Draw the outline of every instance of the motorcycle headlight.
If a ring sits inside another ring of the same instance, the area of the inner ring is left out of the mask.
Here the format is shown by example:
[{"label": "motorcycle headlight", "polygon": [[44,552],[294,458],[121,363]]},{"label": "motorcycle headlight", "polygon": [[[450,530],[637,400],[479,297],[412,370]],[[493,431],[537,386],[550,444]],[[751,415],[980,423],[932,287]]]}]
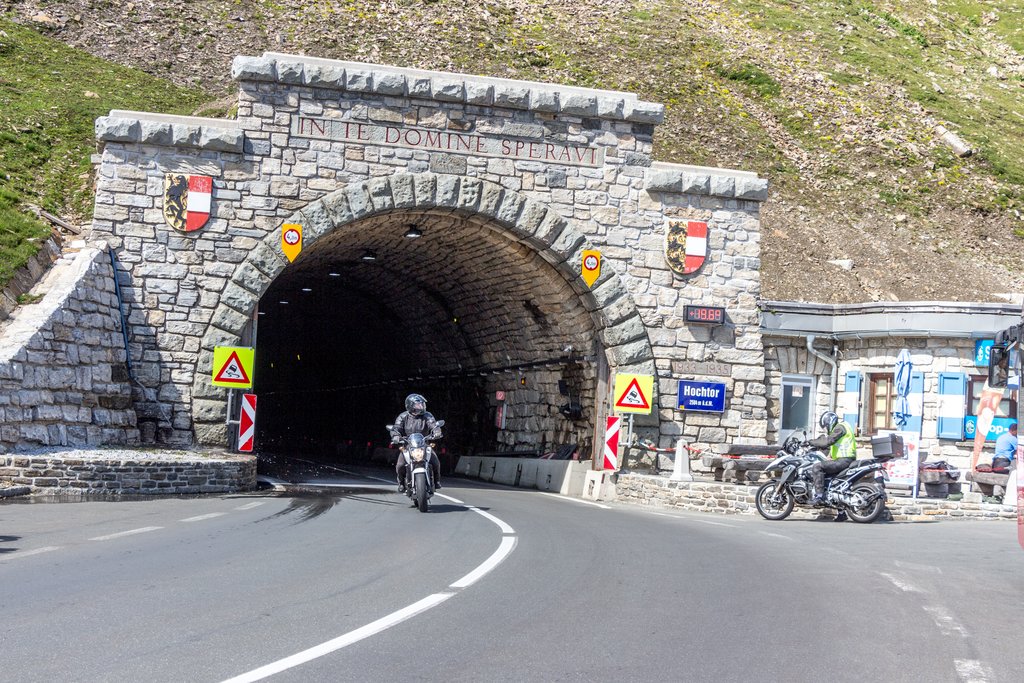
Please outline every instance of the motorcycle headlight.
[{"label": "motorcycle headlight", "polygon": [[417,462],[423,461],[425,457],[425,449],[421,448],[415,448],[410,451],[410,455],[412,459]]}]

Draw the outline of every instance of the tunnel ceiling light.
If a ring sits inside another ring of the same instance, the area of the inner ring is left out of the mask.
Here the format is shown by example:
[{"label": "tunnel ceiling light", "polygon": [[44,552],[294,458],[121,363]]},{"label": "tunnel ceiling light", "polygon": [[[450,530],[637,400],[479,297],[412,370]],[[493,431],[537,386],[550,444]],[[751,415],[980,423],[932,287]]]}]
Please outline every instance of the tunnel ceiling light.
[{"label": "tunnel ceiling light", "polygon": [[305,292],[310,292],[313,290],[310,288],[302,288],[302,291]]},{"label": "tunnel ceiling light", "polygon": [[259,311],[258,310],[257,315],[265,315],[265,312],[263,311]]},{"label": "tunnel ceiling light", "polygon": [[377,258],[376,254],[372,250],[366,249],[361,256],[361,260],[366,261],[375,261]]},{"label": "tunnel ceiling light", "polygon": [[331,277],[340,277],[341,275],[340,273],[336,272],[330,272],[329,275]]},{"label": "tunnel ceiling light", "polygon": [[404,237],[411,239],[416,239],[422,237],[423,233],[416,225],[410,224],[407,228]]},{"label": "tunnel ceiling light", "polygon": [[280,304],[286,305],[290,303],[289,302],[285,300],[281,300],[283,301],[279,301],[279,305]]}]

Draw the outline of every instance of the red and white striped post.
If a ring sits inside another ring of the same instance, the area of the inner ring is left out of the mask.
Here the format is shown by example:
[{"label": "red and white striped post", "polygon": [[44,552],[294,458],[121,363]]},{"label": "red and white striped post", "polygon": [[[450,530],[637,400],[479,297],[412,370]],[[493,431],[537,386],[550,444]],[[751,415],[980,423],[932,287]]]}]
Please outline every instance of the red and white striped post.
[{"label": "red and white striped post", "polygon": [[602,469],[618,470],[619,466],[618,455],[618,447],[622,418],[618,416],[608,416],[605,433],[603,466]]},{"label": "red and white striped post", "polygon": [[240,412],[238,439],[238,450],[242,452],[252,452],[254,443],[256,411],[257,396],[254,394],[242,394],[241,413]]}]

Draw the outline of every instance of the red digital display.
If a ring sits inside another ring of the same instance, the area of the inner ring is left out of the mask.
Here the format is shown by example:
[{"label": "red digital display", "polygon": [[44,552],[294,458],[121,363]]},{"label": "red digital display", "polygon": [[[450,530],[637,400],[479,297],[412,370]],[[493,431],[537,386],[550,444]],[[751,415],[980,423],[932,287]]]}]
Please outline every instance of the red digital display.
[{"label": "red digital display", "polygon": [[685,310],[685,322],[707,324],[723,324],[725,321],[725,309],[721,307],[697,306],[686,305]]}]

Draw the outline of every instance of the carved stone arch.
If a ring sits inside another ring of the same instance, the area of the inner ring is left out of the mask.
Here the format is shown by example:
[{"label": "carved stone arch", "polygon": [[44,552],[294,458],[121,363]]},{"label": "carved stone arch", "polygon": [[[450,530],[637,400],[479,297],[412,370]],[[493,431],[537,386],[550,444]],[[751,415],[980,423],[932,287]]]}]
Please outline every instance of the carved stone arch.
[{"label": "carved stone arch", "polygon": [[[573,228],[563,217],[543,203],[489,181],[473,177],[428,173],[398,173],[351,184],[310,203],[281,222],[302,224],[304,249],[312,246],[324,236],[368,218],[395,211],[442,210],[477,219],[531,247],[567,281],[592,316],[610,365],[622,371],[655,374],[654,355],[645,327],[625,283],[613,269],[605,267],[593,289],[587,289],[579,276],[583,250],[594,248],[583,234]],[[224,389],[211,385],[213,347],[238,345],[262,295],[289,264],[280,249],[280,231],[272,230],[237,267],[221,295],[220,301],[203,337],[201,353],[193,383],[192,417],[197,443],[224,446],[227,442],[225,419],[227,409]]]}]

